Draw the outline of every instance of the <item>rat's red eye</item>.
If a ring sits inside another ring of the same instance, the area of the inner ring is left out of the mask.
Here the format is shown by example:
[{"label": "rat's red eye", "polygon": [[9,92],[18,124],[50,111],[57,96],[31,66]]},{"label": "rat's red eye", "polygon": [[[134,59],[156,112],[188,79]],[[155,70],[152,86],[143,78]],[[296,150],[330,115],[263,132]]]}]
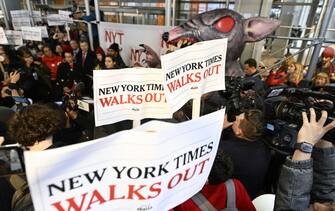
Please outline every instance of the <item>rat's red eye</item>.
[{"label": "rat's red eye", "polygon": [[216,30],[217,30],[224,33],[230,32],[233,28],[235,24],[235,20],[231,17],[229,16],[225,16],[227,17],[224,17],[217,21],[214,26]]}]

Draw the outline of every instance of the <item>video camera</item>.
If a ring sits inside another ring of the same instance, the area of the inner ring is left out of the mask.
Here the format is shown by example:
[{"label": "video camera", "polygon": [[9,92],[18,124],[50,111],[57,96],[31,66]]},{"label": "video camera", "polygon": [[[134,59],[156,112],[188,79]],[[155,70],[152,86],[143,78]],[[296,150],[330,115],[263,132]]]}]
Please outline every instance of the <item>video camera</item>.
[{"label": "video camera", "polygon": [[251,78],[234,77],[230,77],[226,76],[226,90],[220,91],[220,95],[225,99],[224,107],[225,105],[227,110],[228,121],[231,122],[235,121],[237,115],[242,114],[245,110],[249,109],[256,108],[256,101],[255,97],[249,96],[247,95],[243,97],[240,95],[245,91],[251,90],[255,83]]},{"label": "video camera", "polygon": [[[326,124],[334,120],[335,110],[334,104],[335,100],[335,88],[330,86],[324,88],[323,91],[314,91],[308,88],[292,88],[281,86],[270,88],[264,102],[263,112],[265,120],[265,125],[264,136],[269,146],[278,152],[284,154],[291,154],[294,150],[294,145],[296,141],[298,132],[303,123],[302,118],[302,112],[306,112],[309,116],[309,108],[315,108],[317,119],[321,117],[321,111],[324,110],[328,112],[328,116]],[[326,134],[323,139],[334,143],[335,139],[335,130],[333,129]]]}]

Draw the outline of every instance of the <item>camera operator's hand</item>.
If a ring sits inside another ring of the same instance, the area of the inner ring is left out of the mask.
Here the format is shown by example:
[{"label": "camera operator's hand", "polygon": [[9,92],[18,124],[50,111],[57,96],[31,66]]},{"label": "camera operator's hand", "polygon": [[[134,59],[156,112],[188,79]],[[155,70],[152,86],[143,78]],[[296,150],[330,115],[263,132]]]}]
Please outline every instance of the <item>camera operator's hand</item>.
[{"label": "camera operator's hand", "polygon": [[297,141],[298,143],[305,142],[309,143],[313,145],[314,145],[319,142],[324,135],[330,130],[335,127],[335,120],[332,122],[325,126],[324,125],[326,121],[328,116],[326,111],[322,111],[322,115],[320,119],[316,122],[316,115],[315,111],[312,107],[310,110],[310,120],[308,120],[306,112],[302,113],[303,120],[303,124],[298,134]]},{"label": "camera operator's hand", "polygon": [[[303,120],[303,124],[301,128],[298,133],[297,142],[298,143],[306,142],[314,146],[314,145],[318,143],[321,139],[327,132],[335,127],[335,120],[325,126],[324,125],[326,121],[328,116],[326,111],[322,111],[322,115],[320,119],[316,122],[316,115],[315,111],[312,107],[310,110],[310,119],[308,120],[306,112],[302,113]],[[306,153],[298,149],[296,149],[292,157],[292,160],[300,161],[305,160],[309,160],[311,157],[311,153]]]}]

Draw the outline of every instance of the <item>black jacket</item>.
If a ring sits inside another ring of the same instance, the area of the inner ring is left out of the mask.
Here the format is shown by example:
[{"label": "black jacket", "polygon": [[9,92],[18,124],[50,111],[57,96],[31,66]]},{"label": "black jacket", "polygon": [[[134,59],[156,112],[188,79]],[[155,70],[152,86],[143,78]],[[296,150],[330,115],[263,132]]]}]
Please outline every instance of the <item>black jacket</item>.
[{"label": "black jacket", "polygon": [[66,86],[71,89],[71,88],[76,80],[77,84],[80,80],[81,82],[81,73],[79,69],[78,68],[77,64],[74,64],[72,69],[70,65],[70,64],[66,62],[64,62],[59,65],[58,69],[57,82],[61,87],[65,87]]},{"label": "black jacket", "polygon": [[113,57],[113,61],[114,60],[116,64],[115,67],[116,65],[115,69],[118,69],[127,68],[127,67],[122,58],[120,55],[115,56],[117,57]]},{"label": "black jacket", "polygon": [[254,81],[254,85],[252,87],[253,90],[257,92],[260,96],[263,96],[265,92],[266,88],[266,86],[264,82],[259,74],[259,72],[255,72],[254,74],[250,75],[246,75],[245,80],[248,81],[252,81],[250,80]]},{"label": "black jacket", "polygon": [[92,51],[89,50],[87,53],[86,58],[84,63],[83,63],[82,59],[83,54],[81,49],[76,56],[76,64],[78,68],[81,72],[82,74],[86,74],[93,75],[93,71],[96,65],[96,54]]},{"label": "black jacket", "polygon": [[262,194],[263,186],[264,188],[265,177],[267,173],[270,160],[270,151],[266,145],[260,140],[254,141],[249,141],[238,138],[235,136],[231,129],[225,129],[222,133],[219,147],[228,155],[230,156],[233,162],[234,166],[234,170],[233,177],[241,181],[245,187],[251,199],[253,199]]}]

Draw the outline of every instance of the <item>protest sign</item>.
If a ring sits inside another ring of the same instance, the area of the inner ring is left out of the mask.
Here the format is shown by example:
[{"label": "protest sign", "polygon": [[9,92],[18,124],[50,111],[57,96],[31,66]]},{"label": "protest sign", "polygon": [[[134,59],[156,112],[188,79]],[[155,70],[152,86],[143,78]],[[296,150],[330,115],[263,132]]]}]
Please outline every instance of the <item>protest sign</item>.
[{"label": "protest sign", "polygon": [[223,125],[224,111],[221,110],[191,121],[175,124],[156,121],[144,125],[135,130],[123,131],[107,137],[92,141],[60,148],[43,151],[26,151],[24,156],[29,187],[32,197],[35,211],[56,210],[60,211],[71,210],[90,210],[94,211],[127,210],[141,211],[145,210],[156,211],[168,210],[183,202],[201,190],[207,179],[217,151]]},{"label": "protest sign", "polygon": [[61,19],[65,21],[64,25],[66,23],[73,23],[73,19],[69,16],[73,13],[71,11],[61,10],[59,10],[58,13],[60,15]]},{"label": "protest sign", "polygon": [[127,68],[129,69],[111,70],[98,70],[94,71],[94,101],[95,121],[95,125],[98,126],[109,124],[128,119],[133,120],[139,120],[145,118],[172,118],[172,113],[171,113],[165,98],[163,83],[162,69],[144,68]]},{"label": "protest sign", "polygon": [[47,26],[34,26],[41,29],[41,34],[42,38],[48,38],[49,37],[48,33]]},{"label": "protest sign", "polygon": [[73,19],[69,17],[70,12],[66,11],[59,10],[59,14],[51,14],[47,16],[48,25],[51,26],[56,26],[65,25],[67,23],[73,23]]},{"label": "protest sign", "polygon": [[33,20],[35,23],[38,22],[42,22],[42,18],[41,13],[40,11],[32,11]]},{"label": "protest sign", "polygon": [[47,16],[47,21],[49,26],[56,26],[63,25],[66,24],[62,21],[60,21],[61,17],[59,14],[51,14]]},{"label": "protest sign", "polygon": [[25,40],[38,41],[42,41],[42,37],[41,28],[37,27],[21,27],[22,37]]},{"label": "protest sign", "polygon": [[5,32],[8,42],[9,45],[23,45],[22,32],[20,31],[6,30]]},{"label": "protest sign", "polygon": [[139,25],[129,24],[121,24],[106,22],[101,22],[98,24],[99,36],[99,41],[101,46],[105,51],[111,44],[115,43],[119,44],[120,50],[121,48],[120,54],[124,60],[127,66],[131,67],[135,66],[148,67],[147,63],[145,62],[146,58],[146,54],[142,51],[137,51],[142,48],[138,45],[145,44],[149,46],[154,50],[157,55],[165,54],[167,50],[167,46],[166,42],[162,40],[162,34],[170,29],[170,27],[160,26]]},{"label": "protest sign", "polygon": [[27,10],[11,10],[10,12],[12,19],[12,23],[14,30],[21,30],[21,27],[24,26],[31,26],[31,24],[30,20],[31,20],[29,16],[29,11]]},{"label": "protest sign", "polygon": [[161,56],[162,68],[164,72],[164,87],[167,99],[171,109],[174,112],[183,106],[188,100],[193,99],[200,98],[202,94],[213,91],[225,89],[225,63],[227,44],[227,39],[219,39],[196,43],[191,46],[177,50],[177,51]]},{"label": "protest sign", "polygon": [[0,28],[0,44],[8,44],[8,41],[6,36],[5,33],[4,29],[1,27]]}]

